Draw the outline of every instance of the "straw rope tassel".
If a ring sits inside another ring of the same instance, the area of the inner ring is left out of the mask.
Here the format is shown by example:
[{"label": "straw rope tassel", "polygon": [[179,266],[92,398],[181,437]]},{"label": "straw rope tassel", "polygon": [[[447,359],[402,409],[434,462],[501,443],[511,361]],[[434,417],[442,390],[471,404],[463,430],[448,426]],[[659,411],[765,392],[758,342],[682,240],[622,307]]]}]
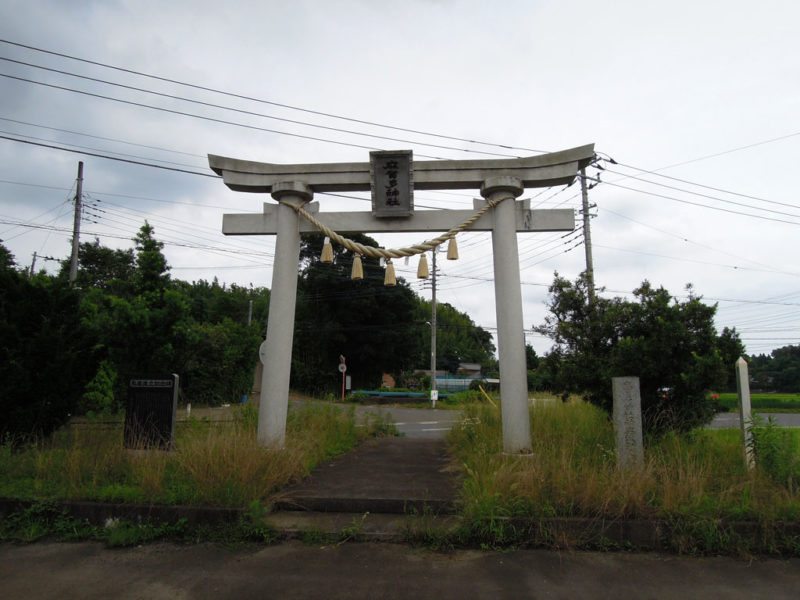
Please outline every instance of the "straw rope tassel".
[{"label": "straw rope tassel", "polygon": [[391,259],[387,259],[386,264],[385,276],[384,285],[390,287],[396,285],[396,279],[394,267]]},{"label": "straw rope tassel", "polygon": [[429,270],[426,255],[425,253],[421,253],[419,261],[417,275],[418,279],[429,279]]},{"label": "straw rope tassel", "polygon": [[447,252],[447,260],[458,260],[459,256],[458,255],[458,249],[456,239],[457,238],[453,237],[449,240]]},{"label": "straw rope tassel", "polygon": [[363,270],[361,258],[359,254],[354,254],[354,256],[351,274],[351,279],[355,280],[359,280],[363,279]]},{"label": "straw rope tassel", "polygon": [[333,252],[331,243],[329,237],[325,237],[321,257],[321,263],[329,264],[333,262]]}]

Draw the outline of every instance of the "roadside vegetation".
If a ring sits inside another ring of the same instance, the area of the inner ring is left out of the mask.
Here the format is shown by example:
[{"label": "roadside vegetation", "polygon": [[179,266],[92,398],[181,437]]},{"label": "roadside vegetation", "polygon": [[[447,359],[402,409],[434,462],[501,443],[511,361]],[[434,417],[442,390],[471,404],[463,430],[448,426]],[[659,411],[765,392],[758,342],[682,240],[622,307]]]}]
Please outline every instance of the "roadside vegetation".
[{"label": "roadside vegetation", "polygon": [[[542,519],[579,517],[600,522],[642,519],[659,520],[666,543],[676,551],[700,553],[770,552],[800,554],[800,531],[784,535],[784,526],[800,521],[800,432],[780,429],[769,423],[759,423],[755,430],[756,471],[745,470],[739,431],[698,429],[683,433],[673,431],[647,437],[645,464],[641,470],[623,471],[617,467],[612,425],[604,411],[586,402],[552,402],[535,407],[531,413],[533,456],[511,457],[502,455],[500,412],[487,404],[468,406],[463,423],[452,431],[450,438],[452,451],[464,468],[462,495],[463,525],[457,534],[458,540],[492,547],[514,545],[581,545],[581,539],[554,540],[542,525]],[[760,526],[760,536],[738,537],[729,524],[745,520]]]},{"label": "roadside vegetation", "polygon": [[352,409],[310,402],[289,412],[286,447],[282,450],[269,450],[256,445],[257,415],[253,404],[243,405],[234,421],[213,423],[194,419],[179,423],[173,451],[131,451],[123,448],[122,425],[83,424],[64,428],[30,446],[19,448],[10,443],[0,446],[0,497],[29,500],[88,500],[108,502],[223,506],[243,509],[255,502],[268,505],[271,497],[277,490],[305,476],[317,465],[351,449],[359,442],[371,436],[390,434],[396,431],[384,414],[370,413],[358,423]]}]

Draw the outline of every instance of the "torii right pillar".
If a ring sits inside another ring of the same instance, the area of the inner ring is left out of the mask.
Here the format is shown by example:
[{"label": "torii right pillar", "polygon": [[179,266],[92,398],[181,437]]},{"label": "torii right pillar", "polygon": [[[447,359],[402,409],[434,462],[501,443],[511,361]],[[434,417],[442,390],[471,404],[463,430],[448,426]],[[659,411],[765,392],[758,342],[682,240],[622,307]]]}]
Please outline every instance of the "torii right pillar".
[{"label": "torii right pillar", "polygon": [[[495,296],[502,409],[503,449],[507,454],[525,454],[530,452],[531,444],[525,353],[525,345],[515,209],[515,203],[509,199],[498,204],[493,210],[492,242],[495,283]],[[522,181],[513,177],[502,176],[486,179],[481,188],[481,194],[488,202],[512,195],[515,199],[525,191]]]}]

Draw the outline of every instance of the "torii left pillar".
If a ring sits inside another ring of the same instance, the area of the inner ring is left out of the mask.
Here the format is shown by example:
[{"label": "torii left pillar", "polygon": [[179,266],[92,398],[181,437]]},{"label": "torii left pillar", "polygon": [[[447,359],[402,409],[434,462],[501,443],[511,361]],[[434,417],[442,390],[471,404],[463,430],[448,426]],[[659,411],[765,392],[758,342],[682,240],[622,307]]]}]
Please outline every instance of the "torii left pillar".
[{"label": "torii left pillar", "polygon": [[261,387],[261,406],[259,411],[257,437],[265,445],[282,448],[285,441],[285,427],[287,415],[297,289],[297,266],[299,262],[300,244],[299,215],[290,205],[301,206],[312,200],[313,193],[310,187],[301,182],[281,182],[272,187],[271,196],[278,201],[277,212],[278,231],[276,241],[266,340],[266,360],[263,369]]}]

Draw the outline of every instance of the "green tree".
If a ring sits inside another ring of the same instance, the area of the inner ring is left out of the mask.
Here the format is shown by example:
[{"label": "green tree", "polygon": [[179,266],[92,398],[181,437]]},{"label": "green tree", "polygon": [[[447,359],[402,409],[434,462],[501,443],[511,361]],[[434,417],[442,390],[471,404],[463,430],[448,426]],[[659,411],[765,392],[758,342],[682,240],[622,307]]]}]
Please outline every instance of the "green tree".
[{"label": "green tree", "polygon": [[[457,371],[459,362],[476,363],[486,368],[491,363],[495,349],[490,332],[475,324],[469,316],[447,303],[437,303],[437,367],[453,372]],[[416,327],[416,334],[420,336],[419,341],[421,351],[415,366],[429,369],[431,334],[429,325],[431,317],[431,302],[418,298],[414,316],[418,323],[425,323],[424,327]]]},{"label": "green tree", "polygon": [[257,328],[238,323],[228,318],[223,318],[219,323],[196,322],[191,325],[190,337],[192,342],[189,346],[187,359],[183,367],[183,371],[189,379],[192,402],[215,405],[225,402],[234,402],[252,389],[254,368],[258,360],[258,348],[262,338]]},{"label": "green tree", "polygon": [[[384,270],[377,259],[363,258],[364,279],[355,281],[350,278],[353,254],[335,246],[333,264],[322,264],[319,260],[323,239],[321,235],[304,235],[301,247],[302,270],[299,281],[292,368],[292,386],[313,393],[338,390],[341,380],[337,368],[340,354],[347,358],[348,374],[352,375],[354,388],[379,386],[382,373],[399,374],[413,366],[419,354],[419,336],[413,334],[414,327],[425,327],[414,322],[415,295],[401,277],[393,287],[383,286]],[[366,245],[378,246],[376,241],[364,235],[353,235],[354,240]]]},{"label": "green tree", "polygon": [[[80,326],[78,306],[78,293],[61,280],[46,276],[29,279],[16,271],[12,260],[6,260],[0,271],[0,337],[3,341],[0,351],[0,434],[24,437],[46,434],[66,421],[75,408],[86,384],[91,378],[97,363],[92,341]],[[0,257],[10,255],[0,244]]]},{"label": "green tree", "polygon": [[0,240],[0,271],[13,270],[16,268],[16,263],[14,255],[2,244],[2,240]]},{"label": "green tree", "polygon": [[766,391],[771,391],[793,393],[800,391],[800,345],[790,345],[773,350],[770,355],[759,355],[748,358],[750,375],[753,388]]},{"label": "green tree", "polygon": [[[644,425],[647,431],[655,432],[673,429],[686,430],[708,422],[713,417],[714,405],[707,391],[725,382],[726,370],[720,347],[720,339],[714,327],[715,306],[708,306],[692,294],[685,302],[674,298],[663,288],[654,288],[646,280],[634,293],[636,301],[626,301],[619,298],[607,299],[597,295],[590,301],[585,275],[573,283],[557,276],[551,288],[550,313],[539,331],[553,337],[555,347],[546,361],[553,370],[554,391],[584,394],[587,399],[610,412],[612,407],[611,378],[619,376],[638,376],[640,381]],[[735,336],[730,331],[723,343]]]},{"label": "green tree", "polygon": [[137,292],[141,294],[150,293],[160,293],[165,289],[169,280],[169,267],[163,252],[163,243],[153,237],[154,228],[146,221],[134,238],[135,246],[135,259],[136,265],[135,280]]},{"label": "green tree", "polygon": [[[123,297],[129,297],[133,290],[133,283],[135,271],[135,257],[132,249],[123,250],[109,248],[101,245],[99,239],[95,238],[94,242],[87,242],[79,244],[78,259],[78,269],[76,277],[76,287],[83,289],[96,288]],[[69,261],[65,260],[61,264],[60,277],[65,278],[69,275]]]}]

